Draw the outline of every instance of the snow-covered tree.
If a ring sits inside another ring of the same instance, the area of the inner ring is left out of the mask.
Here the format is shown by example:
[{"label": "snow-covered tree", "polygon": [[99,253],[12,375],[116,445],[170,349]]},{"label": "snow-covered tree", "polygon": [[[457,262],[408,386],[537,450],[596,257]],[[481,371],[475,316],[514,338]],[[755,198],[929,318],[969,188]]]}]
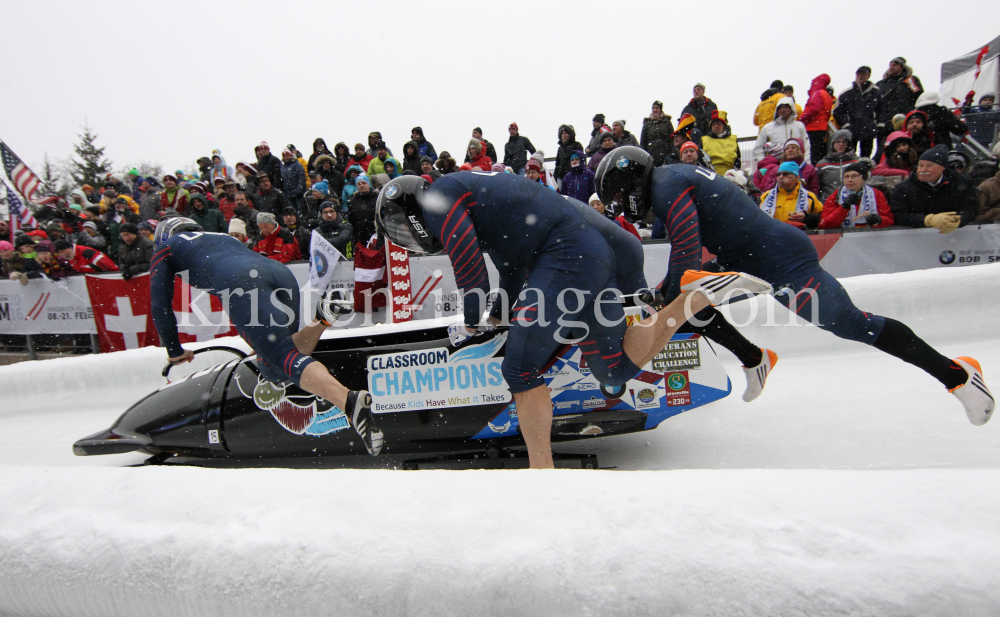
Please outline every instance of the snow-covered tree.
[{"label": "snow-covered tree", "polygon": [[76,156],[71,158],[70,173],[74,183],[78,186],[85,184],[97,187],[102,184],[106,175],[112,171],[112,163],[104,157],[105,148],[96,146],[97,134],[92,132],[91,128],[86,123],[83,127],[83,133],[79,135],[80,141],[74,148]]}]

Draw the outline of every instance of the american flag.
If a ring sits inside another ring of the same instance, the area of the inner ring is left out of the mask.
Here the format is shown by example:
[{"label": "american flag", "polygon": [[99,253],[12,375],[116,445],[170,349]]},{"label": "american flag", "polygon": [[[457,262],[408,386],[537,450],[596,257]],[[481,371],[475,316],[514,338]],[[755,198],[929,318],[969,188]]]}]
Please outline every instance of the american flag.
[{"label": "american flag", "polygon": [[0,142],[0,151],[5,171],[19,193],[25,197],[31,203],[37,205],[44,205],[57,199],[53,197],[45,198],[35,198],[41,183],[37,176],[13,153],[5,143]]},{"label": "american flag", "polygon": [[21,228],[29,226],[35,229],[38,225],[29,208],[25,207],[15,192],[4,181],[3,185],[6,190],[6,194],[11,224],[11,232]]}]

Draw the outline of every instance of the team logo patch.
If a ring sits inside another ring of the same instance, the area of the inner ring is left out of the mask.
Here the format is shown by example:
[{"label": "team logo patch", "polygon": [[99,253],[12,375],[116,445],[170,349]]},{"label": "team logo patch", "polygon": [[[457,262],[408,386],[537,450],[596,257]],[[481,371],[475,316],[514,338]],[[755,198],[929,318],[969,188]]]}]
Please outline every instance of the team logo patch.
[{"label": "team logo patch", "polygon": [[630,167],[632,163],[631,159],[627,157],[622,157],[616,162],[616,166],[621,170],[624,170]]},{"label": "team logo patch", "polygon": [[386,197],[389,199],[393,199],[399,194],[400,190],[399,185],[392,185],[386,188]]}]

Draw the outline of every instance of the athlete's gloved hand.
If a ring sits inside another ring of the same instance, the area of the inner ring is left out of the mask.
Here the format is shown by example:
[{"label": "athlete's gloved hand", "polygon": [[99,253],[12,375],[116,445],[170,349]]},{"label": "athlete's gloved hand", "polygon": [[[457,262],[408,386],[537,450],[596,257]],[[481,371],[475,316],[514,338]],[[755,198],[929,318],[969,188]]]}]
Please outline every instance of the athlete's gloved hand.
[{"label": "athlete's gloved hand", "polygon": [[841,205],[845,209],[850,210],[852,206],[860,204],[861,200],[861,196],[856,194],[851,194],[846,197]]},{"label": "athlete's gloved hand", "polygon": [[457,346],[461,344],[474,336],[477,332],[473,330],[470,331],[463,323],[454,323],[448,326],[449,339],[452,346]]},{"label": "athlete's gloved hand", "polygon": [[877,213],[872,213],[868,215],[866,220],[869,227],[874,227],[882,223],[882,217]]},{"label": "athlete's gloved hand", "polygon": [[961,221],[961,217],[954,212],[944,212],[946,213],[931,214],[926,216],[924,222],[926,227],[939,229],[941,234],[951,233],[957,229]]}]

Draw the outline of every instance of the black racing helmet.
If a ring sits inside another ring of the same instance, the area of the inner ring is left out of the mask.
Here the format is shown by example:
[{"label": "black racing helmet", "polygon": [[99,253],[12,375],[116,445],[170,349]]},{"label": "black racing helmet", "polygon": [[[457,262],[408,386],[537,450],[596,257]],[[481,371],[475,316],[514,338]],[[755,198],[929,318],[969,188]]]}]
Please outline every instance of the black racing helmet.
[{"label": "black racing helmet", "polygon": [[595,181],[598,195],[604,204],[610,205],[617,194],[621,193],[625,219],[633,224],[643,220],[651,205],[650,189],[651,177],[655,164],[650,154],[636,146],[622,146],[611,151],[601,161],[596,172]]},{"label": "black racing helmet", "polygon": [[429,255],[440,253],[443,249],[442,243],[430,233],[425,222],[421,201],[431,185],[420,176],[405,175],[391,180],[381,190],[376,203],[375,221],[379,230],[396,245],[417,253]]}]

